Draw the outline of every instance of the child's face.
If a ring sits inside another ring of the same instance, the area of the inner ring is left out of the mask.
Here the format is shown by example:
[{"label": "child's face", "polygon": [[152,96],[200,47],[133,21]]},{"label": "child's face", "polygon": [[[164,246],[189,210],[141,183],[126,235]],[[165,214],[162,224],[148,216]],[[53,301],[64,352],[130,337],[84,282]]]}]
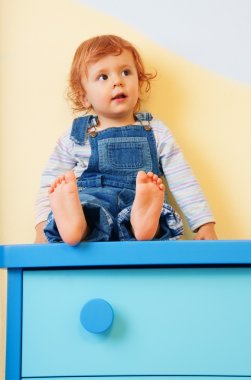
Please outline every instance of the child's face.
[{"label": "child's face", "polygon": [[92,107],[94,111],[99,117],[100,123],[112,123],[118,121],[131,123],[133,120],[133,115],[135,107],[139,97],[139,83],[138,76],[132,53],[124,49],[120,55],[107,55],[96,62],[88,65],[88,74],[82,77],[82,84],[86,92],[86,96],[84,100],[85,108]]}]

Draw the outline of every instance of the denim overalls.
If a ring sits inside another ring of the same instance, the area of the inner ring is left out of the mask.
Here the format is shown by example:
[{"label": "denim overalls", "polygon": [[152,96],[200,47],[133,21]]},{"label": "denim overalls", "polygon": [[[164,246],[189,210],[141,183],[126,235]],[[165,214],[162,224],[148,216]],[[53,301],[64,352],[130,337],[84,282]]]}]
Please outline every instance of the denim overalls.
[{"label": "denim overalls", "polygon": [[[153,172],[159,176],[163,175],[158,160],[155,138],[149,122],[153,117],[148,113],[137,113],[134,118],[142,125],[130,125],[122,127],[114,127],[96,132],[97,117],[93,115],[78,118],[74,120],[71,132],[71,138],[76,144],[84,145],[87,137],[91,147],[91,154],[87,168],[78,179],[77,183],[79,192],[79,196],[90,232],[84,241],[96,241],[135,240],[131,230],[130,219],[131,210],[135,195],[136,178],[138,171]],[[183,233],[183,225],[180,217],[168,203],[164,202],[160,218],[160,235],[157,240],[177,240]],[[48,218],[45,234],[49,242],[63,242],[58,232],[55,221],[51,212]]]}]

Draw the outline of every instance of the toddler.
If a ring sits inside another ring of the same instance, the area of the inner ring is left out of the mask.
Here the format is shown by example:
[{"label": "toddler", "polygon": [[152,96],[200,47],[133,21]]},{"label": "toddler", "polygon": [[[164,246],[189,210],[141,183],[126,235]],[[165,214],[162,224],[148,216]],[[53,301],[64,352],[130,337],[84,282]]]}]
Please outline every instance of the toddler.
[{"label": "toddler", "polygon": [[161,179],[164,176],[176,200],[187,219],[191,228],[196,234],[195,239],[217,239],[214,229],[214,219],[198,183],[169,130],[162,122],[152,117],[150,113],[139,112],[141,95],[150,89],[150,82],[155,76],[146,72],[140,55],[131,43],[117,36],[111,35],[101,35],[85,41],[78,47],[73,60],[70,76],[69,96],[72,101],[74,110],[79,112],[84,111],[85,115],[75,119],[71,127],[59,140],[42,175],[41,186],[37,199],[36,242],[64,242],[71,245],[75,245],[82,241],[147,240],[177,240],[183,235],[183,227],[181,218],[165,199],[165,187]]}]

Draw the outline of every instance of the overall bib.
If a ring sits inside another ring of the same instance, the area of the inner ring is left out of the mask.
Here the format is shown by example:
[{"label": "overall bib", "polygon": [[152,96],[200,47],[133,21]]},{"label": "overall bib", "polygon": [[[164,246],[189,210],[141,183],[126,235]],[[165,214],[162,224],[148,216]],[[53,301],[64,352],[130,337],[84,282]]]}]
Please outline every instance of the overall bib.
[{"label": "overall bib", "polygon": [[[114,127],[96,132],[97,117],[92,115],[75,119],[72,127],[71,138],[76,144],[84,145],[87,137],[91,147],[91,154],[87,168],[77,180],[79,196],[90,232],[84,241],[94,241],[135,240],[130,223],[130,215],[133,202],[135,197],[136,178],[138,171],[152,172],[159,176],[163,176],[158,160],[155,137],[149,123],[152,117],[150,113],[139,113],[134,116],[142,125],[130,125],[122,127]],[[157,240],[177,240],[183,233],[183,225],[180,217],[168,203],[164,202],[160,218],[160,233]],[[49,242],[63,242],[58,232],[52,213],[48,216],[48,222],[44,232]]]}]

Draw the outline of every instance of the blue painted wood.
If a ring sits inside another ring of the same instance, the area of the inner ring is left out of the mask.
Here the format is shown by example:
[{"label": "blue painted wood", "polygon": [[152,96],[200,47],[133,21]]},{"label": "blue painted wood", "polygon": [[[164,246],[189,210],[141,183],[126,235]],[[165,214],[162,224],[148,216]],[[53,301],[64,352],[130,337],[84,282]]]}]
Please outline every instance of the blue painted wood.
[{"label": "blue painted wood", "polygon": [[143,265],[147,266],[158,265],[176,266],[191,265],[251,265],[251,240],[246,241],[178,241],[125,242],[85,243],[82,243],[76,247],[61,244],[24,245],[4,246],[0,246],[0,267],[9,268],[60,267],[66,266],[70,267],[85,266],[89,267],[102,266],[112,266]]},{"label": "blue painted wood", "polygon": [[113,322],[114,317],[114,313],[112,308],[110,304],[105,300],[99,298],[95,298],[87,302],[82,309],[80,313],[80,320],[84,328],[91,333],[98,334],[106,332],[111,326]]},{"label": "blue painted wood", "polygon": [[[15,380],[20,379],[21,362],[21,338],[22,328],[21,324],[22,302],[22,268],[50,268],[55,267],[59,268],[68,267],[76,268],[81,267],[93,268],[100,267],[132,267],[143,266],[147,267],[160,266],[190,266],[194,267],[203,265],[218,266],[238,265],[251,266],[251,241],[247,241],[223,241],[197,242],[191,241],[169,242],[128,242],[98,243],[83,243],[76,247],[72,247],[62,244],[0,246],[0,267],[8,268],[8,298],[6,372],[6,380]],[[245,373],[245,376],[250,375],[249,369],[245,372],[245,365],[250,362],[250,355],[251,350],[248,344],[251,340],[249,335],[250,329],[247,318],[250,320],[250,305],[244,290],[239,300],[239,292],[242,288],[236,289],[230,286],[232,293],[233,310],[226,308],[225,312],[232,315],[229,323],[228,314],[224,314],[223,308],[229,305],[223,302],[220,315],[228,321],[226,326],[231,326],[232,330],[225,334],[228,338],[225,342],[225,357],[229,359],[231,376]],[[236,337],[236,355],[231,359],[235,349],[232,348],[229,336]],[[210,271],[224,275],[221,268],[211,268]],[[116,324],[117,333],[123,331],[123,320],[120,320],[120,329]],[[218,330],[218,339],[224,339],[223,330]],[[212,327],[217,320],[207,320],[208,325]],[[60,356],[55,352],[51,359],[60,360]],[[242,370],[232,371],[237,362]],[[249,268],[236,268],[233,270],[249,270]],[[197,268],[196,273],[201,273],[202,268]],[[114,321],[118,321],[118,314],[116,313]],[[187,309],[190,314],[190,304],[187,304]],[[249,282],[247,282],[247,287],[250,293]],[[229,300],[231,294],[226,293]],[[134,291],[131,287],[131,292],[134,296]],[[30,355],[25,349],[25,355]],[[35,348],[38,343],[33,342]],[[237,307],[234,303],[237,298]],[[216,288],[214,293],[218,296]],[[144,341],[143,334],[140,339]],[[159,352],[157,345],[155,351]],[[180,341],[185,341],[183,336]],[[91,297],[97,297],[96,293]],[[243,320],[240,318],[243,312]],[[232,280],[234,285],[235,276]],[[188,332],[191,327],[187,326]],[[248,333],[244,335],[245,329]],[[240,348],[237,353],[238,344]],[[247,275],[243,280],[247,280]],[[66,375],[62,373],[60,377]],[[114,331],[112,326],[112,335]],[[216,371],[213,376],[217,375]],[[105,337],[109,336],[109,332]],[[82,376],[81,372],[78,376]]]},{"label": "blue painted wood", "polygon": [[[131,269],[56,270],[24,271],[23,352],[22,377],[63,376],[141,376],[145,375],[196,376],[251,376],[251,268],[151,268]],[[114,311],[114,322],[111,329],[105,334],[89,334],[82,326],[79,319],[79,313],[84,303],[93,298],[103,298],[110,303]]]},{"label": "blue painted wood", "polygon": [[7,323],[6,346],[6,380],[20,380],[21,376],[21,357],[22,327],[22,269],[8,269],[7,286]]},{"label": "blue painted wood", "polygon": [[[186,380],[185,376],[152,376],[148,379],[151,380]],[[132,376],[128,377],[110,377],[104,379],[109,380],[123,380],[121,379],[128,380],[147,380],[146,377],[140,376]],[[214,376],[213,380],[241,380],[250,379],[251,377],[237,377],[235,376],[230,378],[224,377],[218,377]],[[212,380],[212,378],[211,377],[201,376],[189,376],[187,379],[192,380]],[[100,380],[100,377],[77,377],[77,380]],[[76,380],[76,377],[59,377],[61,378],[56,378],[58,380]],[[29,380],[45,380],[45,378],[29,378]],[[55,378],[55,377],[47,377],[46,380],[55,380]]]}]

